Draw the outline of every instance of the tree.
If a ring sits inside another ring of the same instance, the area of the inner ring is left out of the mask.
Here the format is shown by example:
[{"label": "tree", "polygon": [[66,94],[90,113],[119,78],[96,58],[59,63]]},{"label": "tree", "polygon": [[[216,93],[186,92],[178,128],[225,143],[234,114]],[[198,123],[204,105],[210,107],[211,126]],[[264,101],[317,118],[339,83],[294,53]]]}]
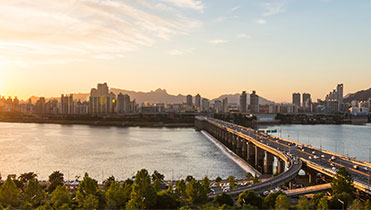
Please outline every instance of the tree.
[{"label": "tree", "polygon": [[234,176],[230,176],[226,179],[228,180],[230,185],[230,189],[235,189],[236,187],[236,181]]},{"label": "tree", "polygon": [[369,199],[367,199],[364,205],[364,209],[367,210],[371,210],[371,203]]},{"label": "tree", "polygon": [[302,195],[299,199],[297,206],[297,209],[302,210],[309,210],[310,206],[309,208],[309,203],[307,198],[303,196]]},{"label": "tree", "polygon": [[324,193],[317,193],[316,195],[315,193],[311,200],[311,205],[315,208],[317,207],[319,202],[322,197],[324,197]]},{"label": "tree", "polygon": [[20,201],[19,198],[19,190],[14,182],[11,177],[12,176],[8,176],[6,180],[0,187],[0,203],[3,207],[7,207],[9,206],[14,207],[18,207]]},{"label": "tree", "polygon": [[38,210],[53,210],[53,209],[49,201],[47,201],[44,205],[40,206],[37,208],[35,209]]},{"label": "tree", "polygon": [[199,181],[198,181],[194,179],[192,180],[191,180],[186,190],[186,193],[188,197],[189,201],[189,203],[193,205],[200,204],[207,201],[207,194]]},{"label": "tree", "polygon": [[152,181],[159,180],[160,182],[164,182],[163,181],[165,177],[164,175],[155,170],[151,176],[152,177]]},{"label": "tree", "polygon": [[95,207],[95,202],[99,203],[98,196],[98,194],[97,181],[89,177],[88,173],[85,173],[83,180],[81,182],[78,187],[76,194],[76,200],[80,208],[85,208],[92,207],[98,208],[98,204],[97,203],[97,207]]},{"label": "tree", "polygon": [[278,192],[271,193],[267,195],[264,199],[263,204],[265,208],[271,208],[271,209],[275,208],[275,205],[276,199],[279,195],[284,194],[280,191],[276,191]]},{"label": "tree", "polygon": [[215,180],[216,183],[218,183],[218,186],[222,180],[222,178],[218,176]]},{"label": "tree", "polygon": [[189,181],[194,180],[194,177],[190,175],[188,175],[185,180],[187,182],[191,182]]},{"label": "tree", "polygon": [[50,186],[49,184],[48,188],[48,192],[51,193],[55,190],[57,186],[62,186],[64,183],[64,177],[63,173],[62,173],[58,171],[54,171],[49,177]]},{"label": "tree", "polygon": [[253,184],[257,184],[261,182],[259,178],[255,175],[253,179]]},{"label": "tree", "polygon": [[365,209],[362,203],[359,199],[355,199],[349,207],[349,209],[356,210],[361,210]]},{"label": "tree", "polygon": [[335,177],[334,177],[332,182],[331,185],[332,190],[334,194],[338,194],[343,192],[350,193],[350,194],[353,192],[354,188],[353,183],[353,179],[349,173],[344,167],[340,167],[337,172]]},{"label": "tree", "polygon": [[212,192],[211,191],[210,186],[210,181],[207,176],[205,176],[202,181],[202,187],[203,187],[205,192],[208,193]]},{"label": "tree", "polygon": [[156,193],[153,187],[153,185],[151,185],[151,179],[146,169],[141,169],[143,170],[138,171],[135,177],[135,180],[133,185],[132,186],[131,198],[127,205],[128,210],[129,209],[146,209],[150,208],[154,206],[156,202]]},{"label": "tree", "polygon": [[327,198],[325,197],[323,197],[319,200],[317,208],[319,210],[327,210],[329,209],[328,204]]},{"label": "tree", "polygon": [[70,207],[71,203],[71,197],[69,193],[67,188],[64,186],[58,185],[55,190],[51,193],[51,200],[52,204],[55,209],[62,209],[62,207],[64,207],[63,209]]},{"label": "tree", "polygon": [[112,182],[111,183],[109,189],[107,189],[105,193],[106,199],[106,207],[109,209],[124,209],[127,202],[129,199],[128,195],[125,193],[125,189],[121,186],[119,182],[114,181]]},{"label": "tree", "polygon": [[104,190],[107,191],[110,187],[111,183],[115,182],[115,178],[112,174],[112,176],[108,177],[106,181],[105,179],[104,188]]},{"label": "tree", "polygon": [[179,201],[178,203],[174,197],[173,197],[171,193],[164,191],[162,191],[157,193],[157,199],[155,209],[177,209],[179,206]]},{"label": "tree", "polygon": [[290,206],[290,203],[287,196],[284,194],[280,194],[276,199],[275,206],[276,210],[288,210]]},{"label": "tree", "polygon": [[29,173],[25,173],[21,174],[18,178],[20,182],[21,181],[23,183],[27,183],[29,180],[34,179],[37,177],[37,176],[38,175],[33,172],[27,172]]},{"label": "tree", "polygon": [[226,193],[224,192],[220,195],[216,195],[213,202],[218,205],[221,206],[225,204],[229,206],[233,206],[234,202],[233,199]]},{"label": "tree", "polygon": [[331,199],[329,203],[329,208],[332,209],[342,209],[344,206],[344,209],[347,208],[348,205],[350,205],[353,199],[351,194],[344,192],[343,193],[337,194],[334,195]]},{"label": "tree", "polygon": [[46,198],[46,194],[43,190],[41,186],[36,178],[32,178],[34,179],[29,180],[27,184],[27,186],[23,194],[24,201],[29,203],[34,207],[40,206],[42,203]]},{"label": "tree", "polygon": [[249,191],[247,190],[243,192],[239,195],[237,202],[242,206],[249,204],[250,205],[254,206],[261,209],[263,201],[262,197],[261,197],[253,191]]},{"label": "tree", "polygon": [[186,189],[186,184],[184,180],[183,179],[176,182],[176,186],[174,196],[175,196],[177,200],[184,203],[187,198]]}]

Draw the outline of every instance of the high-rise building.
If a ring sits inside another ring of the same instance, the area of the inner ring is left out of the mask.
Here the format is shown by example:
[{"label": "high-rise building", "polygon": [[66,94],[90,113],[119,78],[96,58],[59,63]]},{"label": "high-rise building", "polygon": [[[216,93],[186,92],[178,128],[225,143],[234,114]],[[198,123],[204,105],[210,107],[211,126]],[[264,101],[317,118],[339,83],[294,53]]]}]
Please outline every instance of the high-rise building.
[{"label": "high-rise building", "polygon": [[292,96],[292,104],[296,105],[296,106],[300,107],[301,104],[300,101],[301,96],[300,93],[293,93]]},{"label": "high-rise building", "polygon": [[191,106],[193,106],[192,97],[192,95],[187,95],[186,98],[186,105]]},{"label": "high-rise building", "polygon": [[256,91],[252,91],[252,94],[250,94],[250,103],[251,113],[258,113],[259,111],[259,97],[256,93]]},{"label": "high-rise building", "polygon": [[68,96],[67,94],[65,95],[62,94],[61,97],[61,114],[65,115],[69,115],[74,114],[74,105],[73,96],[72,94]]},{"label": "high-rise building", "polygon": [[39,114],[45,114],[45,105],[46,101],[44,97],[40,97],[36,102],[35,107],[35,112]]},{"label": "high-rise building", "polygon": [[117,105],[116,111],[119,113],[130,113],[131,111],[130,97],[129,95],[120,93],[117,97],[116,107]]},{"label": "high-rise building", "polygon": [[210,103],[209,105],[209,100],[205,98],[203,98],[202,101],[202,110],[201,108],[202,112],[208,112],[209,111]]},{"label": "high-rise building", "polygon": [[227,113],[228,111],[228,99],[229,98],[225,97],[222,102],[222,109],[224,113]]},{"label": "high-rise building", "polygon": [[202,108],[201,107],[201,97],[198,93],[195,97],[195,107],[198,109]]},{"label": "high-rise building", "polygon": [[241,95],[240,96],[240,103],[239,105],[241,114],[242,113],[246,113],[247,111],[247,96],[246,91],[243,91]]},{"label": "high-rise building", "polygon": [[307,110],[305,111],[309,111],[309,110],[311,106],[311,95],[308,93],[303,93],[303,101],[302,106]]},{"label": "high-rise building", "polygon": [[219,100],[215,100],[214,105],[214,112],[217,113],[221,113],[222,111],[222,102]]},{"label": "high-rise building", "polygon": [[337,93],[337,99],[339,104],[338,107],[338,111],[340,112],[344,111],[343,108],[344,107],[343,104],[343,84],[338,84],[337,87],[336,91]]},{"label": "high-rise building", "polygon": [[89,113],[92,114],[104,114],[113,113],[115,110],[116,97],[114,93],[109,93],[109,89],[107,83],[102,83],[104,84],[98,84],[97,86],[97,90],[96,88],[92,88],[90,93],[89,102]]}]

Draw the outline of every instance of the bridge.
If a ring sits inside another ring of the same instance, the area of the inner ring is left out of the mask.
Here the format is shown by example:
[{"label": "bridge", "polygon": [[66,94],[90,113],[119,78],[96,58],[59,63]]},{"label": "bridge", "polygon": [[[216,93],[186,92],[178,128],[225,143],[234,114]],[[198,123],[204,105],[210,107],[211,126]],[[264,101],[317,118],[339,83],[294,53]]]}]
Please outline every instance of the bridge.
[{"label": "bridge", "polygon": [[[196,116],[195,125],[196,130],[202,130],[206,131],[213,136],[232,151],[243,159],[250,165],[263,174],[280,174],[264,182],[256,185],[248,186],[229,192],[230,195],[238,194],[246,190],[253,190],[257,192],[262,192],[283,184],[289,182],[297,176],[299,170],[303,169],[308,177],[308,183],[313,184],[316,180],[317,174],[320,173],[334,178],[339,167],[345,167],[352,176],[354,180],[354,185],[356,189],[371,194],[369,183],[371,164],[346,157],[339,154],[333,153],[297,142],[277,137],[271,136],[261,131],[256,130],[213,118],[201,116]],[[276,167],[273,166],[275,162]]]}]

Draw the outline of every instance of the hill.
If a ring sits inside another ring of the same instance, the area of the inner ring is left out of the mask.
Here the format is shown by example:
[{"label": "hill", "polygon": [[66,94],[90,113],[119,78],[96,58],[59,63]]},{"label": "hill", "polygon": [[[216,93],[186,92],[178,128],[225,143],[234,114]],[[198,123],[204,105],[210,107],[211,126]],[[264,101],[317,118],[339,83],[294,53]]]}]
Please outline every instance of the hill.
[{"label": "hill", "polygon": [[354,100],[363,101],[365,101],[369,99],[370,97],[371,99],[371,88],[370,88],[366,90],[357,91],[359,92],[349,94],[344,98],[344,102],[349,103]]}]

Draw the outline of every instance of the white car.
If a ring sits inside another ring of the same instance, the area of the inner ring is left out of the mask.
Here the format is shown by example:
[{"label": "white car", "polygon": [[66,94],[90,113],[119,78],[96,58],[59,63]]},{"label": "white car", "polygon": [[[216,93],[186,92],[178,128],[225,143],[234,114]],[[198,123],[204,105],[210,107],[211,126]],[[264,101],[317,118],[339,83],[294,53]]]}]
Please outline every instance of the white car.
[{"label": "white car", "polygon": [[322,153],[321,158],[325,158],[325,157]]},{"label": "white car", "polygon": [[336,167],[332,167],[332,170],[336,172],[337,171]]},{"label": "white car", "polygon": [[318,159],[319,157],[315,155],[314,154],[314,159]]},{"label": "white car", "polygon": [[312,157],[311,156],[308,157],[311,161]]}]

